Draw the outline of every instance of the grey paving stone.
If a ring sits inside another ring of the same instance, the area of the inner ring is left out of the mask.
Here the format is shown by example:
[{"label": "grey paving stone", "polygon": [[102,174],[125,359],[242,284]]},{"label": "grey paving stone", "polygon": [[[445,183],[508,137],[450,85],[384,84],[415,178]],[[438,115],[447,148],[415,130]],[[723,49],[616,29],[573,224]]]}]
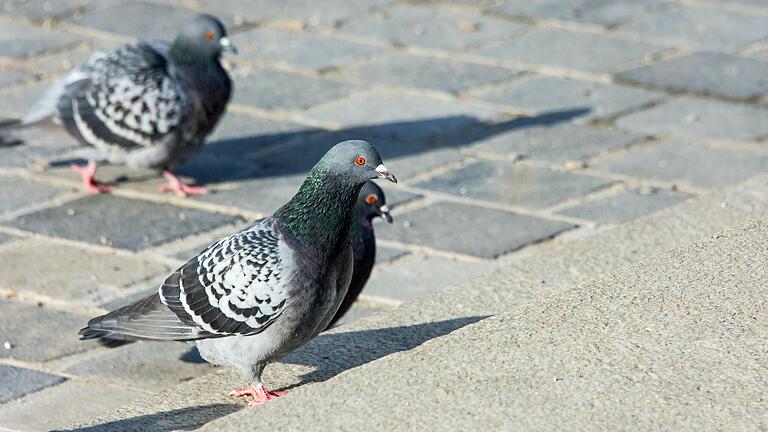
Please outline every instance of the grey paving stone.
[{"label": "grey paving stone", "polygon": [[[436,138],[429,141],[419,140],[419,134],[429,135],[450,132],[473,123],[471,119],[459,117],[456,122],[439,120],[434,122],[428,120],[424,122],[424,127],[419,127],[420,122],[396,122],[368,127],[351,128],[338,132],[318,135],[289,147],[276,147],[272,152],[260,156],[254,163],[259,165],[260,176],[292,175],[303,176],[323,155],[330,148],[337,143],[349,139],[366,139],[377,148],[386,164],[399,179],[406,179],[443,164],[453,162],[463,157],[457,144]],[[291,157],[287,159],[286,152],[290,152]],[[413,138],[408,139],[410,132]]]},{"label": "grey paving stone", "polygon": [[[0,98],[0,115],[4,118],[20,118],[44,93],[46,89],[50,86],[50,82],[44,82],[24,86],[20,88],[9,91],[3,92]],[[0,43],[7,44],[0,37]],[[0,158],[0,164],[3,162]]]},{"label": "grey paving stone", "polygon": [[274,147],[280,148],[290,142],[310,136],[320,130],[302,125],[257,118],[231,113],[227,113],[201,152],[176,170],[178,174],[194,178],[196,182],[204,184],[238,181],[260,176],[262,167],[260,155]]},{"label": "grey paving stone", "polygon": [[22,17],[35,21],[39,21],[48,18],[57,17],[65,14],[76,8],[87,4],[86,0],[6,0],[0,3],[0,14],[9,16]]},{"label": "grey paving stone", "polygon": [[606,223],[619,224],[663,209],[677,204],[693,196],[685,193],[649,188],[648,190],[626,189],[616,195],[563,210],[558,213],[584,219],[593,220],[600,223]]},{"label": "grey paving stone", "polygon": [[8,358],[25,361],[42,362],[94,348],[94,344],[87,344],[77,340],[77,333],[91,317],[86,315],[67,313],[33,305],[0,300],[0,335],[3,339],[2,343],[10,342],[12,349],[0,349],[0,358]]},{"label": "grey paving stone", "polygon": [[560,124],[550,127],[537,127],[525,128],[493,136],[472,146],[479,150],[507,155],[518,155],[526,158],[558,162],[587,160],[605,151],[623,148],[646,139],[644,137],[616,129],[586,127],[569,124]]},{"label": "grey paving stone", "polygon": [[406,301],[421,297],[431,292],[461,283],[466,280],[492,271],[495,267],[490,264],[470,263],[438,257],[413,254],[392,264],[375,266],[362,294],[402,301]]},{"label": "grey paving stone", "polygon": [[50,147],[22,146],[4,147],[0,146],[0,167],[25,167],[35,163],[35,162],[57,156],[63,153],[65,149]]},{"label": "grey paving stone", "polygon": [[[64,383],[29,395],[21,399],[8,402],[0,406],[0,424],[13,430],[34,431],[48,431],[69,429],[66,426],[84,418],[106,412],[113,411],[134,400],[147,396],[147,393],[124,386],[113,386],[95,382],[85,382],[69,380]],[[118,427],[112,430],[138,430],[133,428],[126,429]]]},{"label": "grey paving stone", "polygon": [[661,47],[594,34],[556,29],[537,29],[500,44],[489,46],[478,51],[479,54],[509,61],[602,73],[614,71],[631,62],[643,60],[647,56],[656,54],[666,49]]},{"label": "grey paving stone", "polygon": [[385,246],[377,245],[376,256],[376,264],[391,262],[399,259],[410,254],[409,252],[397,249],[386,247]]},{"label": "grey paving stone", "polygon": [[52,187],[36,182],[15,177],[8,177],[0,176],[0,196],[3,198],[0,201],[0,214],[6,213],[35,205],[39,205],[69,190]]},{"label": "grey paving stone", "polygon": [[50,30],[16,22],[5,22],[0,30],[0,57],[8,57],[16,59],[21,59],[31,57],[42,53],[61,49],[72,46],[83,40],[82,38],[66,33],[54,30]]},{"label": "grey paving stone", "polygon": [[382,181],[378,180],[376,182],[384,191],[387,205],[392,209],[393,209],[422,197],[422,195],[390,187]]},{"label": "grey paving stone", "polygon": [[[154,294],[158,292],[158,289],[162,284],[166,278],[165,274],[164,276],[152,279],[141,284],[142,285],[146,286],[146,288],[121,297],[118,297],[100,304],[99,307],[108,310],[114,310],[127,305],[136,301]],[[184,258],[188,259],[191,255],[187,254]]]},{"label": "grey paving stone", "polygon": [[236,217],[188,208],[183,208],[140,200],[136,200],[107,195],[98,195],[75,200],[59,207],[46,209],[18,217],[6,224],[25,230],[98,244],[105,243],[114,247],[135,250],[157,245],[239,221]]},{"label": "grey paving stone", "polygon": [[26,239],[0,249],[0,286],[20,292],[31,292],[67,301],[79,301],[91,299],[98,290],[111,287],[115,288],[124,287],[169,270],[166,266],[136,257],[95,252],[71,246],[55,243],[41,239]]},{"label": "grey paving stone", "polygon": [[[196,15],[195,11],[188,9],[177,3],[173,6],[138,0],[128,2],[112,0],[101,0],[64,19],[68,23],[112,33],[117,33],[146,39],[157,38],[171,40],[183,25],[192,19]],[[225,26],[232,27],[232,20],[227,14],[217,13],[218,17],[224,22]]]},{"label": "grey paving stone", "polygon": [[8,365],[0,364],[0,380],[3,384],[0,388],[0,403],[19,398],[25,395],[63,382],[67,378],[51,374],[30,369]]},{"label": "grey paving stone", "polygon": [[377,238],[389,239],[412,244],[423,245],[437,249],[486,258],[494,258],[522,247],[554,236],[573,227],[573,225],[561,222],[551,221],[488,208],[448,202],[440,202],[399,215],[396,223],[386,229],[377,233]]},{"label": "grey paving stone", "polygon": [[640,83],[651,86],[675,91],[694,92],[728,97],[738,99],[749,99],[768,92],[768,62],[738,57],[720,53],[699,52],[688,55],[660,62],[623,72],[617,75],[618,79]]},{"label": "grey paving stone", "polygon": [[385,48],[357,43],[317,34],[281,31],[267,28],[257,28],[246,32],[235,35],[233,39],[242,57],[251,60],[276,62],[280,64],[301,68],[321,70],[339,66],[348,63],[361,61],[390,51]]},{"label": "grey paving stone", "polygon": [[[278,2],[270,0],[249,0],[245,8],[243,0],[196,0],[189,3],[189,7],[193,7],[209,13],[227,13],[246,21],[253,21],[272,20],[292,25],[296,23],[304,27],[332,26],[349,17],[363,16],[370,9],[392,2],[390,0],[359,0],[352,2],[345,0],[326,0],[322,1],[310,0],[285,0]],[[154,0],[159,2],[174,5],[178,4],[178,0]]]},{"label": "grey paving stone", "polygon": [[256,179],[240,181],[234,188],[220,189],[207,195],[197,197],[198,200],[237,207],[249,211],[260,212],[267,216],[271,214],[290,199],[298,190],[304,179],[303,174],[284,177],[267,177]]},{"label": "grey paving stone", "polygon": [[647,15],[620,28],[624,30],[673,41],[685,45],[692,45],[699,48],[728,51],[733,51],[748,44],[768,37],[768,18],[755,15],[750,15],[714,8],[691,6],[685,6],[667,11],[660,15]]},{"label": "grey paving stone", "polygon": [[395,55],[379,58],[361,65],[345,68],[333,76],[358,81],[399,85],[421,89],[432,89],[452,93],[458,93],[471,87],[493,83],[511,79],[520,76],[521,72],[505,68],[463,62],[438,59],[423,56],[404,54]]},{"label": "grey paving stone", "polygon": [[355,90],[356,86],[333,81],[305,77],[284,72],[260,70],[255,69],[249,71],[239,70],[233,73],[233,78],[237,84],[237,89],[234,93],[233,102],[256,107],[267,110],[300,110],[345,96]]},{"label": "grey paving stone", "polygon": [[26,73],[21,72],[12,70],[2,70],[0,73],[0,87],[3,87],[15,84],[32,79],[33,77]]},{"label": "grey paving stone", "polygon": [[[238,140],[238,151],[241,158],[244,153],[248,154],[252,153],[251,146],[259,147],[276,142],[290,141],[296,135],[303,135],[319,129],[300,124],[254,117],[238,113],[228,112],[224,116],[206,143],[208,147],[215,149],[221,141],[232,140]],[[244,144],[245,138],[249,139],[248,143]]]},{"label": "grey paving stone", "polygon": [[352,126],[359,127],[363,125],[376,128],[379,135],[385,135],[391,131],[392,135],[417,140],[476,124],[480,121],[492,119],[499,116],[500,112],[457,101],[449,101],[420,95],[380,90],[371,90],[357,93],[348,98],[319,105],[305,112],[307,116],[319,120],[338,124],[347,128]]},{"label": "grey paving stone", "polygon": [[494,11],[516,16],[529,16],[540,18],[553,19],[591,23],[607,26],[615,26],[636,19],[636,17],[659,12],[668,7],[669,3],[662,0],[646,0],[642,1],[628,0],[594,0],[586,2],[579,0],[539,0],[535,1],[523,0],[505,1],[502,6],[496,7]]},{"label": "grey paving stone", "polygon": [[679,182],[702,187],[719,187],[737,183],[761,172],[768,170],[768,158],[746,153],[686,144],[674,143],[666,141],[627,155],[621,159],[605,161],[594,168],[640,177]]},{"label": "grey paving stone", "polygon": [[614,116],[621,112],[660,100],[668,96],[663,93],[616,85],[602,84],[594,82],[548,77],[535,77],[514,81],[509,84],[478,92],[472,94],[476,98],[537,113],[547,113],[580,109],[589,110],[577,118],[580,120]]},{"label": "grey paving stone", "polygon": [[545,208],[567,199],[581,196],[609,186],[612,181],[577,173],[553,171],[548,169],[507,162],[487,161],[480,161],[442,175],[418,183],[414,186],[437,191],[529,208]]},{"label": "grey paving stone", "polygon": [[734,104],[710,100],[704,100],[691,97],[680,97],[661,104],[650,109],[634,113],[622,118],[617,121],[617,126],[641,133],[666,134],[699,139],[722,139],[748,141],[764,135],[768,132],[768,110],[739,104]]},{"label": "grey paving stone", "polygon": [[339,30],[346,33],[350,33],[369,38],[377,38],[404,45],[417,45],[448,49],[461,49],[484,42],[520,33],[528,29],[524,25],[501,19],[473,14],[465,11],[460,12],[426,6],[400,4],[367,16],[358,17],[343,24]]},{"label": "grey paving stone", "polygon": [[188,361],[182,360],[194,348],[194,344],[180,343],[166,343],[141,342],[112,350],[103,355],[86,360],[67,369],[66,373],[89,379],[96,379],[116,384],[122,383],[152,391],[158,391],[207,373],[213,370],[208,364],[197,355],[197,361]]}]

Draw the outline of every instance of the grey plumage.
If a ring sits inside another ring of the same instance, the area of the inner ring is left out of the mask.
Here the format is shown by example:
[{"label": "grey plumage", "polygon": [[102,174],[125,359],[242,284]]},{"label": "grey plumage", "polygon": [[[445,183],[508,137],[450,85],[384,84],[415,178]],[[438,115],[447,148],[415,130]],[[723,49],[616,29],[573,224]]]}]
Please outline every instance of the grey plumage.
[{"label": "grey plumage", "polygon": [[168,170],[181,163],[194,153],[200,150],[205,138],[214,128],[229,101],[232,87],[230,78],[219,62],[222,49],[231,46],[222,24],[212,16],[201,15],[184,27],[172,43],[138,42],[126,45],[113,50],[95,53],[88,62],[74,70],[53,85],[23,118],[23,124],[32,124],[51,117],[83,144],[97,148],[102,157],[113,163],[126,164],[130,167]]},{"label": "grey plumage", "polygon": [[154,295],[90,321],[80,333],[83,339],[102,339],[119,342],[139,339],[197,341],[201,355],[211,363],[237,367],[255,388],[263,388],[260,379],[263,368],[311,339],[328,326],[346,293],[352,275],[352,252],[349,233],[357,195],[367,179],[378,177],[395,180],[382,163],[377,151],[365,141],[346,141],[333,147],[310,172],[297,194],[273,215],[240,232],[211,245],[172,274]]}]

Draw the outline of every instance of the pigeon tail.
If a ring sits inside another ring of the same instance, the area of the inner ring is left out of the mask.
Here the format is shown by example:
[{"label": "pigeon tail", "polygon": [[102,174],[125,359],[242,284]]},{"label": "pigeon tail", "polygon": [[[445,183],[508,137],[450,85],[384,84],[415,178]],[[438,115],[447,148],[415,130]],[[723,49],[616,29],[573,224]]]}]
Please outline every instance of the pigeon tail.
[{"label": "pigeon tail", "polygon": [[201,338],[200,332],[196,328],[188,326],[181,322],[177,316],[162,303],[158,294],[154,294],[107,314],[91,319],[85,328],[81,329],[79,333],[81,340],[98,339],[104,346],[118,346],[138,340],[195,340]]},{"label": "pigeon tail", "polygon": [[10,147],[24,144],[24,140],[16,135],[20,129],[24,127],[20,119],[2,119],[0,122],[0,147]]},{"label": "pigeon tail", "polygon": [[80,340],[87,340],[96,339],[99,344],[108,348],[114,348],[132,343],[136,339],[129,339],[127,336],[107,331],[94,329],[89,327],[85,327],[79,331]]},{"label": "pigeon tail", "polygon": [[29,141],[26,136],[37,131],[44,130],[51,127],[55,128],[59,127],[54,122],[52,118],[44,118],[28,123],[18,119],[0,119],[0,148],[5,147],[10,147],[29,144]]}]

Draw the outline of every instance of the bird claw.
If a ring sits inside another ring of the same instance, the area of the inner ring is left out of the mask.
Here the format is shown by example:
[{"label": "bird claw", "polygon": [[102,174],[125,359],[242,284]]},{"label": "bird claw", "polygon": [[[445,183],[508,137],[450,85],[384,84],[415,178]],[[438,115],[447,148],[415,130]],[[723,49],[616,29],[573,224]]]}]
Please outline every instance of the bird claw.
[{"label": "bird claw", "polygon": [[199,186],[193,186],[183,183],[179,178],[169,171],[164,171],[163,175],[166,179],[167,183],[160,185],[159,190],[162,192],[170,191],[174,192],[177,196],[184,197],[191,195],[204,195],[208,193],[206,188]]},{"label": "bird claw", "polygon": [[286,391],[275,391],[271,392],[266,390],[265,386],[251,386],[247,387],[239,388],[229,393],[229,395],[234,397],[251,396],[252,399],[248,401],[248,405],[253,406],[260,405],[270,400],[289,393]]},{"label": "bird claw", "polygon": [[94,161],[89,161],[86,166],[82,166],[72,163],[71,168],[80,175],[83,183],[88,192],[94,194],[111,192],[114,188],[112,186],[95,180],[96,165]]}]

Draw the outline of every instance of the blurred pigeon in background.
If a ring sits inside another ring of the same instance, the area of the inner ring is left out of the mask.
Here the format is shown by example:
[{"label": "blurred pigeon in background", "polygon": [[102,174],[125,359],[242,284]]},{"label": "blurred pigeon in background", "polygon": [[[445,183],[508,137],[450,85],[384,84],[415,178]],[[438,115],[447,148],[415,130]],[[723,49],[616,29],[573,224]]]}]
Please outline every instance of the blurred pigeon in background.
[{"label": "blurred pigeon in background", "polygon": [[[21,120],[21,125],[9,128],[4,135],[10,135],[24,127],[51,122],[61,125],[82,144],[93,147],[98,151],[99,157],[116,164],[125,164],[132,169],[145,168],[162,170],[167,182],[160,190],[170,190],[181,196],[206,193],[205,188],[185,185],[170,170],[183,162],[192,154],[200,151],[207,135],[211,133],[223,113],[230,98],[232,87],[230,77],[219,62],[223,51],[236,52],[222,23],[211,15],[200,15],[183,27],[172,43],[137,42],[109,51],[95,53],[86,64],[79,67],[51,86],[44,95]],[[108,191],[112,188],[95,180],[96,162],[91,159],[85,167],[73,165],[88,190],[95,193]],[[15,140],[6,136],[2,141],[17,144]]]},{"label": "blurred pigeon in background", "polygon": [[378,177],[397,182],[382,163],[378,151],[366,141],[345,141],[331,148],[311,170],[296,195],[272,215],[249,228],[215,243],[193,258],[166,279],[158,293],[90,321],[80,333],[82,339],[106,339],[120,342],[140,339],[190,341],[196,340],[201,356],[211,363],[237,367],[252,385],[234,391],[237,396],[250,395],[252,404],[259,404],[279,395],[264,388],[260,377],[266,365],[279,359],[309,341],[329,325],[345,296],[352,276],[353,261],[350,233],[360,188],[370,179]]}]

